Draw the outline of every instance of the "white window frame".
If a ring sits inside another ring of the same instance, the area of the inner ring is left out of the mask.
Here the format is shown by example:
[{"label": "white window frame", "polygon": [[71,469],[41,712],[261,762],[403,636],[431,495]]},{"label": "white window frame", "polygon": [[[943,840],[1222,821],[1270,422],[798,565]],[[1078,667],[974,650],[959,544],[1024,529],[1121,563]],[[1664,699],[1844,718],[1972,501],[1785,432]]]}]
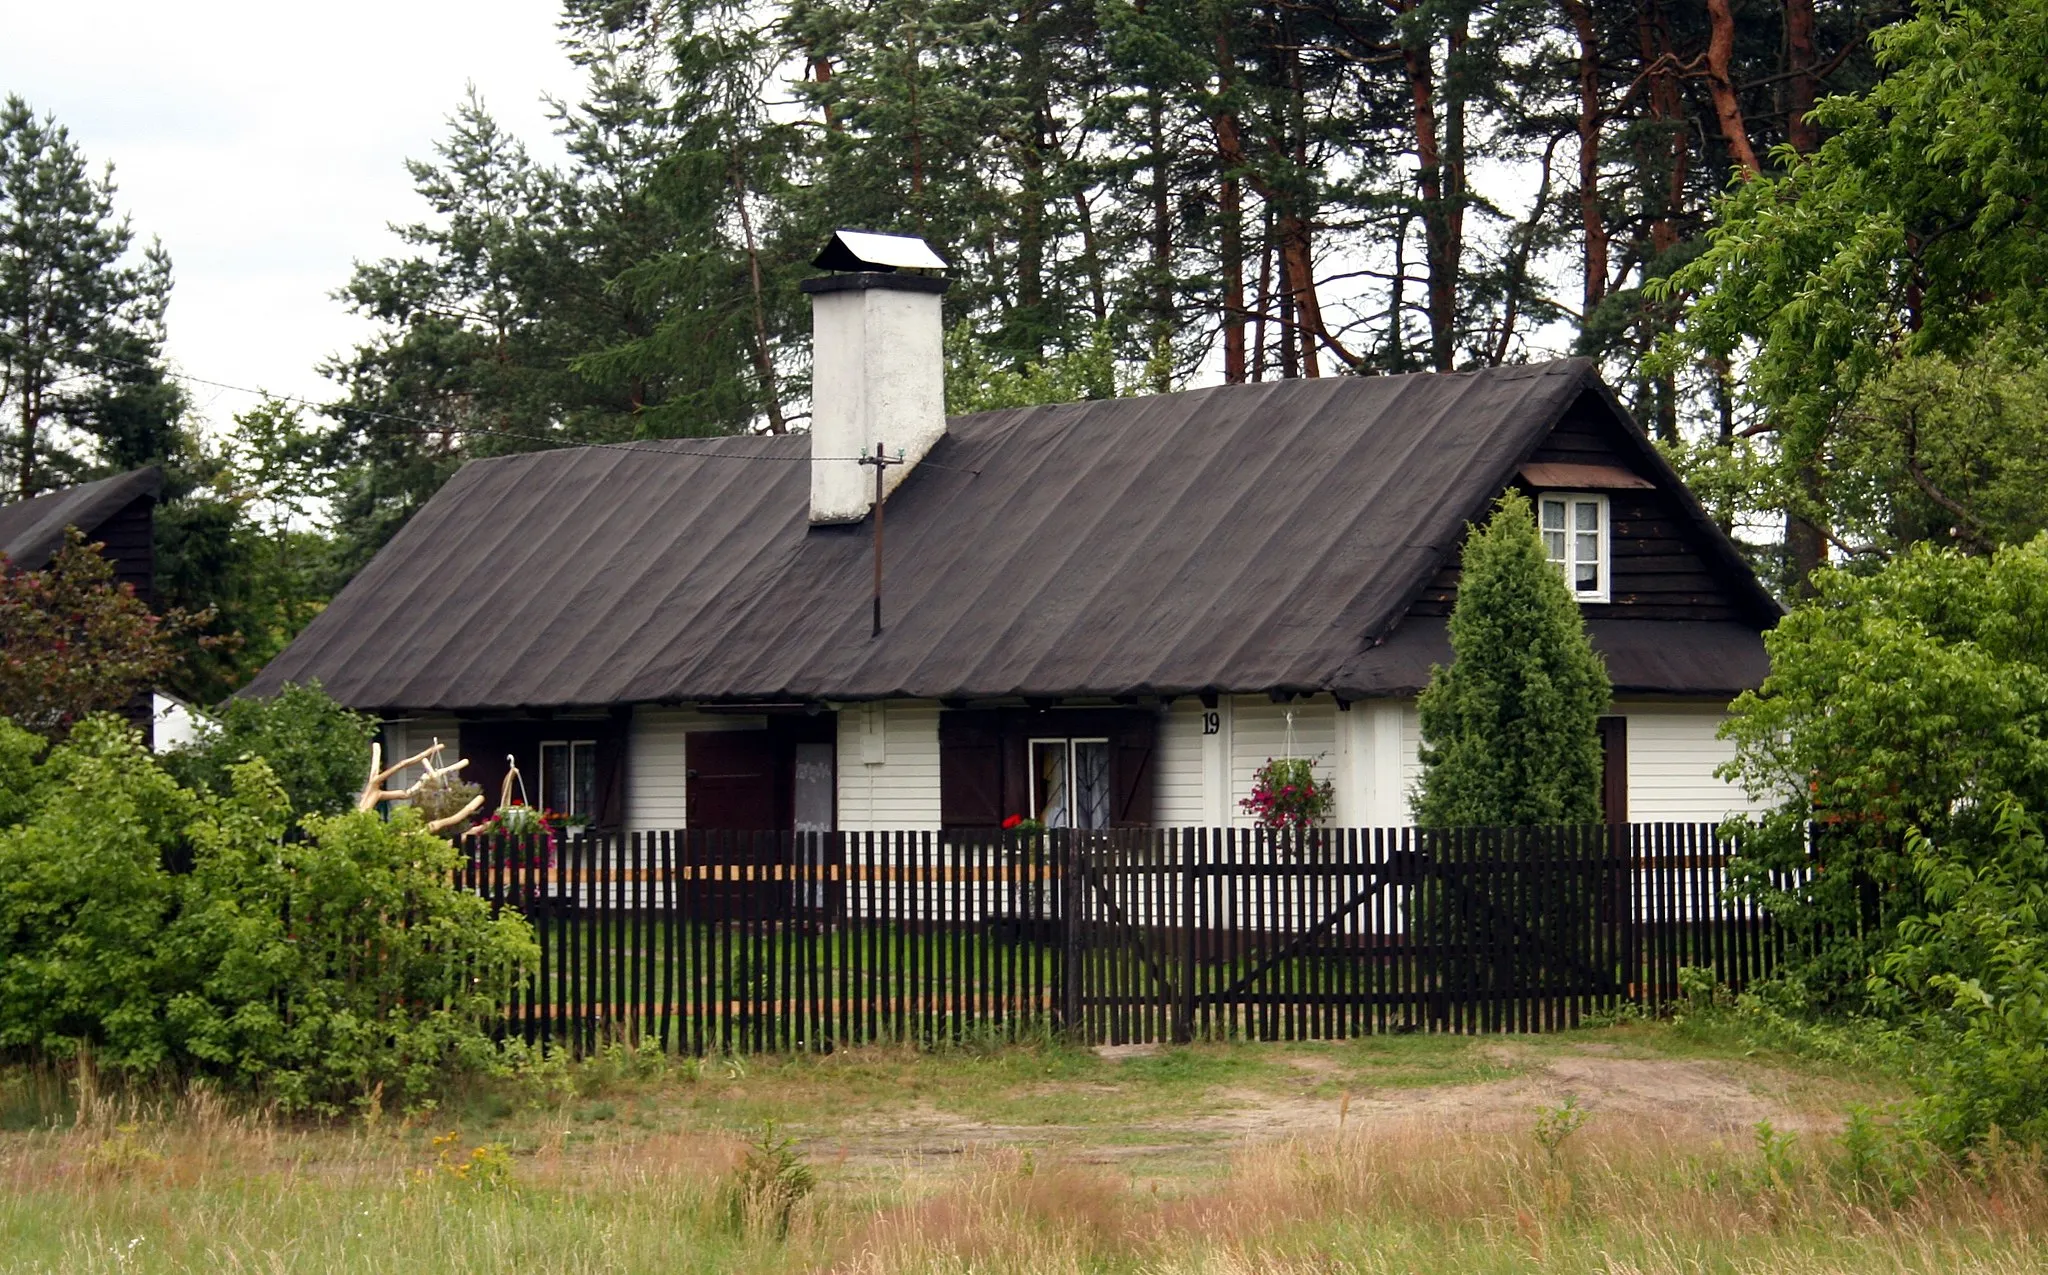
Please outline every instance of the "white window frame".
[{"label": "white window frame", "polygon": [[[538,746],[538,760],[539,780],[537,796],[542,807],[546,809],[546,797],[549,790],[547,757],[550,747],[563,747],[568,749],[569,776],[565,790],[572,808],[575,803],[576,754],[579,749],[590,749],[594,775],[596,741],[584,739],[541,740]],[[594,811],[571,808],[556,812],[566,816],[594,816]],[[597,798],[594,791],[591,795],[593,804]]]},{"label": "white window frame", "polygon": [[[1564,580],[1576,600],[1585,603],[1608,603],[1611,596],[1610,582],[1613,553],[1613,542],[1608,498],[1604,495],[1586,492],[1542,491],[1535,497],[1539,534],[1548,534],[1543,524],[1543,507],[1546,502],[1562,502],[1565,508],[1564,555],[1563,560],[1551,557],[1547,537],[1545,543],[1546,559],[1561,569]],[[1576,509],[1588,504],[1596,509],[1599,552],[1596,568],[1597,586],[1589,591],[1575,586],[1579,535],[1576,526]]]},{"label": "white window frame", "polygon": [[[1039,745],[1061,745],[1066,755],[1067,793],[1067,828],[1076,828],[1075,780],[1078,770],[1075,744],[1101,744],[1107,748],[1111,742],[1107,736],[1028,737],[1026,756],[1031,817],[1035,819],[1043,808],[1039,790],[1040,779],[1035,760]],[[1114,812],[1112,795],[1112,817]]]}]

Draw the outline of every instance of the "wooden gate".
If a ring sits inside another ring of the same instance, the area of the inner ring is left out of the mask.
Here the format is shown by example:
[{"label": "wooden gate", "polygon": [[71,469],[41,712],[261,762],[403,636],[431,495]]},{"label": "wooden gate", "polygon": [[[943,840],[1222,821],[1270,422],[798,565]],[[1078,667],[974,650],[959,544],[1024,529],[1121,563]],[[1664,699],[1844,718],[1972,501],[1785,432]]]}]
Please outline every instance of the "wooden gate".
[{"label": "wooden gate", "polygon": [[1197,829],[1168,833],[1066,833],[1059,851],[1066,952],[1061,1002],[1064,1020],[1081,1038],[1109,1043],[1206,1038],[1325,1039],[1392,1030],[1535,1030],[1565,1026],[1627,990],[1629,877],[1626,828],[1269,831]]}]

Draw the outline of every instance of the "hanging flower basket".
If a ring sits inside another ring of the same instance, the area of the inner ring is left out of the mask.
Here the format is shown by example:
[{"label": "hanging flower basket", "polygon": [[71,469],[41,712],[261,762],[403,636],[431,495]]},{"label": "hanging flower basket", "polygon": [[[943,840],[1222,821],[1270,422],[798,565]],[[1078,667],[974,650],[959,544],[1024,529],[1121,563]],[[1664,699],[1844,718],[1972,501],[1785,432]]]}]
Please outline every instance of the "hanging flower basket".
[{"label": "hanging flower basket", "polygon": [[[508,768],[501,790],[501,804],[491,816],[468,829],[463,835],[464,839],[480,838],[486,850],[477,858],[480,866],[553,868],[556,864],[558,830],[564,818],[556,812],[531,806],[526,802],[523,778],[512,757],[507,755]],[[523,856],[516,852],[522,847],[531,847],[531,853]]]},{"label": "hanging flower basket", "polygon": [[1263,827],[1282,830],[1303,831],[1319,826],[1329,818],[1334,808],[1334,789],[1329,780],[1317,778],[1312,759],[1285,757],[1268,759],[1255,773],[1251,794],[1238,804]]}]

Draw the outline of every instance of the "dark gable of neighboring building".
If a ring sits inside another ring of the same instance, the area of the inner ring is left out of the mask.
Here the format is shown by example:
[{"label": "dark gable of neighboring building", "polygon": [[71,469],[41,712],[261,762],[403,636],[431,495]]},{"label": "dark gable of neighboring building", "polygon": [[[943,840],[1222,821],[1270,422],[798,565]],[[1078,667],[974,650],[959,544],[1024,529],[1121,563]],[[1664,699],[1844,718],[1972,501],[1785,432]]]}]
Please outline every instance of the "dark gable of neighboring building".
[{"label": "dark gable of neighboring building", "polygon": [[116,581],[131,584],[140,599],[154,605],[153,512],[162,484],[162,471],[156,467],[146,468],[48,493],[0,508],[0,552],[15,569],[40,570],[63,544],[66,529],[76,527],[89,541],[104,544],[103,553],[114,565]]},{"label": "dark gable of neighboring building", "polygon": [[[63,543],[68,528],[75,528],[90,542],[102,545],[102,554],[113,564],[115,583],[131,585],[138,599],[154,608],[154,510],[162,484],[162,470],[153,466],[41,495],[0,508],[0,553],[8,568],[34,571],[46,567]],[[144,691],[121,712],[150,741],[153,734],[153,697]]]},{"label": "dark gable of neighboring building", "polygon": [[788,703],[917,697],[982,708],[1023,701],[1248,692],[1413,693],[1434,647],[1463,529],[1524,466],[1550,456],[1622,465],[1655,485],[1639,516],[1618,500],[1647,572],[1662,573],[1701,619],[1686,619],[1641,588],[1617,600],[1593,626],[1622,687],[1721,696],[1755,683],[1775,605],[1581,359],[1459,374],[1287,381],[961,417],[888,502],[884,633],[870,637],[871,528],[809,526],[806,438],[686,440],[530,454],[467,464],[245,693],[316,679],[347,704],[377,712],[548,713],[639,703]]}]

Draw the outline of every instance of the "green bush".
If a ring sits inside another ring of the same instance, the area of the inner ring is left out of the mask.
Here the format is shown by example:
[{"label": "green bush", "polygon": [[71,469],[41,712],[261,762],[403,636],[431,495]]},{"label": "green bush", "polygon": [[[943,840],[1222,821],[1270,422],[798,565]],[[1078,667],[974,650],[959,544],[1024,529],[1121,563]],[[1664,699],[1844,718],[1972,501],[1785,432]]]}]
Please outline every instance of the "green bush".
[{"label": "green bush", "polygon": [[1927,910],[1900,921],[1895,945],[1883,956],[1873,990],[1896,998],[1919,1016],[1923,1032],[1943,1042],[1934,1091],[1924,1106],[1925,1131],[1939,1144],[1954,1151],[1987,1139],[1994,1129],[2028,1144],[2048,1143],[2048,846],[2038,822],[2013,801],[2000,808],[1993,836],[1943,846],[1915,832],[1907,837],[1912,869],[1924,893]]},{"label": "green bush", "polygon": [[[530,930],[516,914],[493,918],[485,901],[452,885],[460,852],[404,810],[389,823],[374,814],[308,815],[297,838],[287,838],[289,802],[266,761],[230,766],[224,792],[181,789],[118,720],[96,717],[40,760],[20,729],[0,723],[0,809],[17,811],[13,825],[0,828],[0,1050],[48,1056],[89,1050],[101,1065],[132,1073],[163,1069],[216,1077],[293,1109],[333,1110],[374,1090],[411,1102],[456,1073],[490,1067],[500,1058],[487,1029],[501,995],[535,951]],[[190,871],[173,874],[164,864],[189,857]]]},{"label": "green bush", "polygon": [[2038,812],[2048,809],[2048,535],[1984,558],[1919,547],[1870,574],[1822,573],[1817,601],[1790,614],[1767,639],[1773,667],[1762,689],[1739,699],[1726,733],[1737,742],[1737,758],[1724,772],[1776,806],[1744,832],[1741,883],[1788,933],[1788,960],[1762,993],[1808,1017],[1881,1022],[1913,1040],[1911,1076],[1928,1093],[1912,1122],[1917,1133],[1952,1153],[1984,1144],[1999,1134],[2037,1145],[2048,1141],[2048,857]]},{"label": "green bush", "polygon": [[88,1048],[106,1065],[131,1071],[156,1068],[172,1056],[161,1013],[166,984],[159,943],[178,902],[179,884],[164,868],[201,804],[154,765],[135,734],[112,717],[87,717],[65,742],[37,761],[42,741],[10,722],[0,721],[0,806],[15,822],[0,831],[0,1048],[66,1057]]},{"label": "green bush", "polygon": [[368,772],[370,745],[377,729],[374,720],[343,707],[314,685],[286,685],[272,699],[231,699],[217,712],[217,724],[191,746],[165,754],[165,764],[184,784],[218,794],[229,792],[233,767],[255,756],[267,760],[295,814],[337,814],[350,810]]},{"label": "green bush", "polygon": [[1785,973],[1816,1008],[1869,1009],[1870,978],[1897,941],[1902,920],[1929,915],[1928,880],[1914,837],[1948,854],[1999,845],[2003,803],[2048,811],[2048,535],[1984,559],[1919,547],[1869,576],[1832,571],[1817,576],[1818,599],[1788,615],[1766,638],[1772,669],[1761,690],[1738,697],[1725,732],[1737,745],[1736,759],[1722,772],[1773,807],[1743,833],[1742,884],[1791,936]]}]

